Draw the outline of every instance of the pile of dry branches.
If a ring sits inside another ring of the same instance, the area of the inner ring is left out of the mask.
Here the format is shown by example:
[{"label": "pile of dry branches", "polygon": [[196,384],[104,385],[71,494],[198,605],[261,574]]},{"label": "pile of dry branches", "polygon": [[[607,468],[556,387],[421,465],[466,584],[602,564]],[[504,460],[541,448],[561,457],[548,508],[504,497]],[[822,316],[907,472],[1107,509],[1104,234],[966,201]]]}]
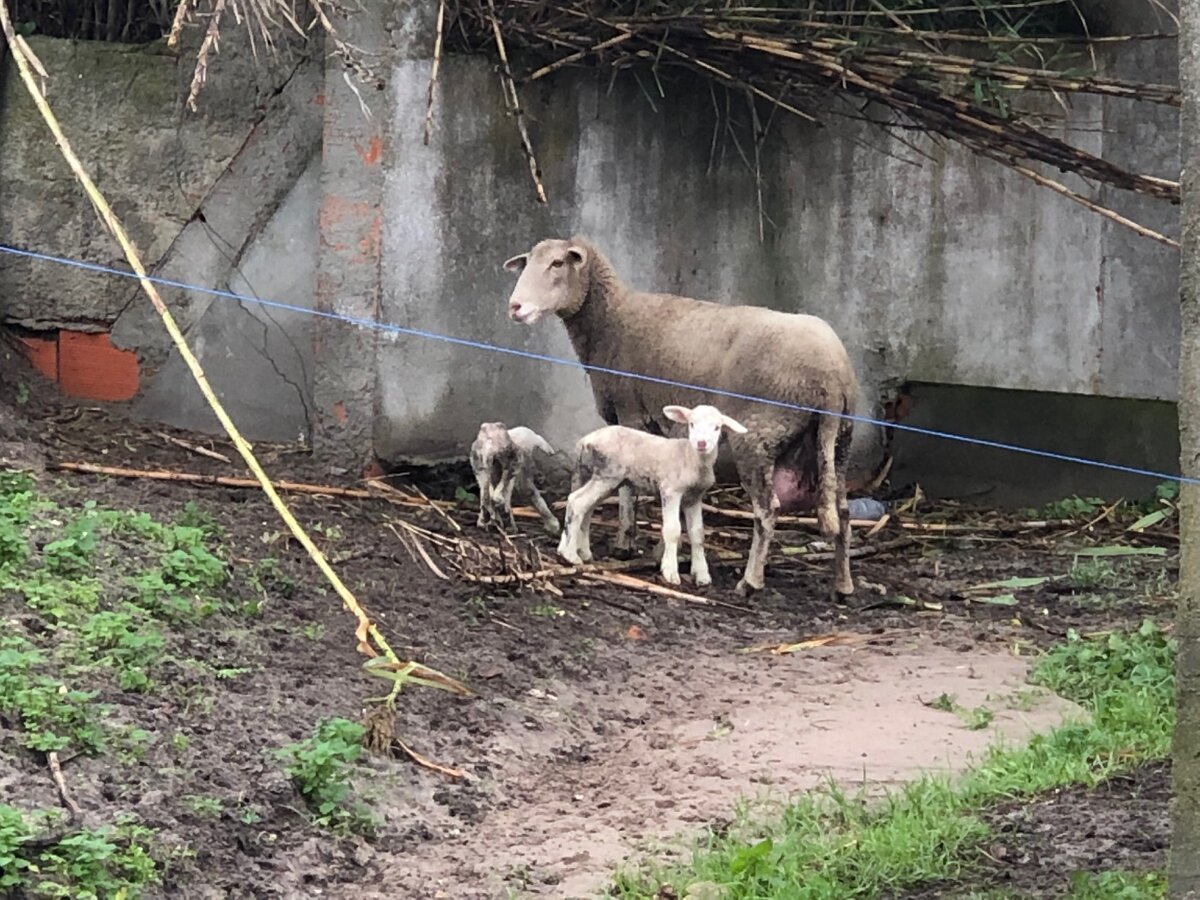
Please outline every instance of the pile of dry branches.
[{"label": "pile of dry branches", "polygon": [[1029,163],[1043,163],[1103,184],[1178,203],[1179,183],[1123,168],[1055,137],[1045,129],[1045,105],[1020,102],[1030,92],[1053,95],[1064,109],[1066,94],[1091,94],[1179,107],[1179,90],[1174,86],[1131,82],[1100,76],[1091,50],[1100,42],[1143,40],[1170,35],[1137,35],[1092,39],[1074,0],[1040,0],[1015,4],[1000,0],[963,0],[958,4],[917,3],[912,0],[812,0],[743,5],[721,0],[449,0],[445,38],[447,49],[496,52],[502,61],[511,104],[522,122],[515,89],[566,67],[600,65],[649,77],[662,92],[661,77],[682,69],[730,89],[742,91],[775,109],[819,123],[836,114],[865,118],[870,107],[887,111],[869,120],[896,133],[913,129],[947,138],[1038,180]]}]

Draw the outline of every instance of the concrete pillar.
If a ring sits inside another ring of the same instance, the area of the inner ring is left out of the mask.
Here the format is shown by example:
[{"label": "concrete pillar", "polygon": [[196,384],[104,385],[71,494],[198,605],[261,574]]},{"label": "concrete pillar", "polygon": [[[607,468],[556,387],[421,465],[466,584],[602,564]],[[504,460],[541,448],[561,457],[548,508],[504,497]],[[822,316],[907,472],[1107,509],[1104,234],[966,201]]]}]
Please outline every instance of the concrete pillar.
[{"label": "concrete pillar", "polygon": [[[386,87],[392,65],[391,17],[410,15],[406,5],[368,2],[335,23],[340,38],[355,47],[380,84],[376,85],[350,75],[337,55],[328,52],[325,65],[323,134],[316,309],[377,322],[380,294],[380,237],[383,211],[381,207],[391,108]],[[360,472],[370,467],[374,459],[372,437],[377,398],[376,354],[378,331],[320,317],[314,331],[314,382],[313,441],[315,453],[335,473]]]}]

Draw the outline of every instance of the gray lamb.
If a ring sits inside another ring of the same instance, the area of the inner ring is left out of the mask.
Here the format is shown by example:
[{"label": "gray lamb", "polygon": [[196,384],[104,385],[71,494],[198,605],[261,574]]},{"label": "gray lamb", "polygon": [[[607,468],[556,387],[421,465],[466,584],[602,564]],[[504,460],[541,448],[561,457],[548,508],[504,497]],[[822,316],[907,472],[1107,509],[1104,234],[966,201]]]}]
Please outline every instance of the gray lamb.
[{"label": "gray lamb", "polygon": [[492,521],[503,527],[505,517],[510,528],[517,529],[511,508],[514,489],[518,487],[527,494],[550,534],[557,535],[560,530],[559,522],[547,505],[536,485],[533,476],[534,463],[533,455],[536,448],[552,456],[556,451],[547,441],[531,429],[521,426],[510,428],[499,422],[482,423],[470,452],[470,462],[478,484],[480,509],[477,525],[481,527]]},{"label": "gray lamb", "polygon": [[[666,294],[635,291],[624,284],[604,256],[584,238],[542,240],[530,251],[505,261],[504,268],[520,274],[507,307],[511,320],[530,326],[551,312],[562,319],[577,354],[584,364],[766,399],[807,408],[801,410],[596,371],[588,372],[598,411],[604,420],[666,436],[680,431],[661,411],[668,405],[717,405],[747,427],[747,435],[732,434],[728,440],[741,481],[752,502],[755,519],[751,548],[738,591],[744,594],[763,587],[765,564],[779,513],[811,508],[814,503],[822,534],[835,540],[834,591],[843,596],[854,592],[847,551],[850,534],[845,482],[852,427],[858,388],[853,368],[842,342],[829,324],[817,317],[748,306],[730,306]],[[620,488],[620,527],[616,547],[632,552],[637,531],[632,487]]]}]

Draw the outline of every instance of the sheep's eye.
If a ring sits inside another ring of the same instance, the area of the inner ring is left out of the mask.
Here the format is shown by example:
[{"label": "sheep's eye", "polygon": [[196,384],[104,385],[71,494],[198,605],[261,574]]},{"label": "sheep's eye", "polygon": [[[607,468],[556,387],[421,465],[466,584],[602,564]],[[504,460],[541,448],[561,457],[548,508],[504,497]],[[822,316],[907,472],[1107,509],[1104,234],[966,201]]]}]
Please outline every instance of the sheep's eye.
[{"label": "sheep's eye", "polygon": [[551,266],[554,268],[561,268],[564,264],[564,260],[560,259],[556,259],[552,261]]}]

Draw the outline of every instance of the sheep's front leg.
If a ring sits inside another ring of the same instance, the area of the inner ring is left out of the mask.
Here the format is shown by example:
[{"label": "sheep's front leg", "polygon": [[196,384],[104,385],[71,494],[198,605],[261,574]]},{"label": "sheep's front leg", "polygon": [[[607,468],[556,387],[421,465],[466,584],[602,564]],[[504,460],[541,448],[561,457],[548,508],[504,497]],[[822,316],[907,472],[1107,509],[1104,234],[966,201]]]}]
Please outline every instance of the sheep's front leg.
[{"label": "sheep's front leg", "polygon": [[764,587],[765,567],[778,516],[778,502],[773,490],[773,463],[765,466],[752,466],[742,477],[743,485],[750,497],[755,518],[752,539],[745,570],[736,588],[739,594],[748,595]]},{"label": "sheep's front leg", "polygon": [[614,544],[614,556],[621,559],[630,558],[636,554],[637,532],[636,509],[636,497],[632,485],[626,484],[621,486],[618,493],[619,501],[619,528]]},{"label": "sheep's front leg", "polygon": [[662,576],[667,583],[677,585],[681,583],[678,568],[678,548],[681,536],[680,517],[681,496],[677,494],[669,496],[664,494],[662,498],[662,530],[663,552],[661,567]]},{"label": "sheep's front leg", "polygon": [[690,565],[691,573],[695,582],[699,586],[706,586],[712,583],[711,577],[706,559],[704,547],[704,531],[701,502],[698,498],[695,502],[687,504],[683,508],[690,548],[691,561]]}]

